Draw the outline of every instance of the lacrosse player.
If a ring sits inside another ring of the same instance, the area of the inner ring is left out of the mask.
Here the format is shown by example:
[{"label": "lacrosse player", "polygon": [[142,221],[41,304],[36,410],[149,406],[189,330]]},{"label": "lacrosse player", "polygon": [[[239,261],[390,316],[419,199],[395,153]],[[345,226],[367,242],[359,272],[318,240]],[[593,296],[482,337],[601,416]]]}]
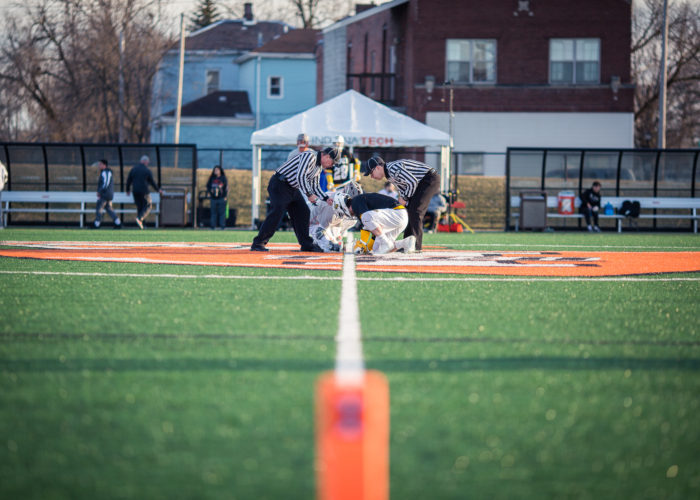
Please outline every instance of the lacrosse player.
[{"label": "lacrosse player", "polygon": [[374,242],[370,249],[368,233],[365,245],[362,244],[363,238],[362,233],[360,240],[353,250],[356,253],[370,253],[380,255],[396,251],[403,251],[407,253],[415,252],[415,236],[410,236],[396,242],[396,237],[405,229],[408,223],[408,215],[405,207],[390,197],[376,193],[361,194],[351,198],[343,193],[337,193],[333,201],[333,207],[336,213],[345,217],[358,217],[362,223],[363,228],[374,236]]},{"label": "lacrosse player", "polygon": [[[312,206],[310,224],[310,234],[315,243],[326,252],[335,252],[341,250],[343,239],[347,231],[355,225],[356,221],[355,217],[348,217],[343,214],[338,213],[332,206],[327,203],[319,203]],[[337,195],[342,193],[352,198],[363,193],[362,187],[358,183],[351,181],[345,185],[336,192],[326,192],[331,200]]]}]

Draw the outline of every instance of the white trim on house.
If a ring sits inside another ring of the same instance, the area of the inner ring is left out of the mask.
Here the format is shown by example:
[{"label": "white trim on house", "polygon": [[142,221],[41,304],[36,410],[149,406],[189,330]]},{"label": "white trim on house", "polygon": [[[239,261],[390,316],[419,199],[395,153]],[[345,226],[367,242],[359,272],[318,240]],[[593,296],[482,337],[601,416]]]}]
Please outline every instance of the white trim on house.
[{"label": "white trim on house", "polygon": [[234,61],[237,64],[241,64],[249,60],[259,57],[263,59],[288,59],[315,60],[316,56],[312,53],[290,53],[256,52],[252,51],[241,56]]},{"label": "white trim on house", "polygon": [[[204,126],[232,126],[253,127],[255,124],[255,120],[252,115],[248,115],[249,117],[234,118],[220,117],[181,117],[181,125]],[[175,125],[175,117],[163,116],[154,121],[154,126],[160,126]]]},{"label": "white trim on house", "polygon": [[[266,88],[267,98],[276,100],[284,98],[284,77],[277,75],[269,75],[267,78],[267,83]],[[271,82],[272,78],[279,78],[279,87],[280,91],[279,95],[273,95],[271,92],[272,83]]]}]

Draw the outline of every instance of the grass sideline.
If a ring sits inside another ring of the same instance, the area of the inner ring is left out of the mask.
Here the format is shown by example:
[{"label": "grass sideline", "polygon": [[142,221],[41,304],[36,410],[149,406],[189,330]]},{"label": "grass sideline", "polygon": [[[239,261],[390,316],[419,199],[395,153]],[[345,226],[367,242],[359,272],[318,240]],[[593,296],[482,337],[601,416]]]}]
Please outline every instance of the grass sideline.
[{"label": "grass sideline", "polygon": [[[340,280],[278,280],[311,271],[81,262],[54,262],[1,258],[0,270],[242,275],[234,280],[0,274],[0,498],[313,498],[313,384],[320,371],[332,369]],[[700,419],[700,338],[699,325],[700,283],[696,281],[653,281],[646,282],[566,281],[460,282],[358,281],[360,312],[368,367],[386,372],[391,386],[391,490],[393,498],[694,498],[700,493]],[[700,243],[695,235],[490,233],[473,235],[427,234],[426,243],[468,250],[513,250],[700,251]],[[7,229],[0,233],[1,240],[251,241],[253,233],[238,231],[102,231]],[[278,233],[273,241],[294,241],[293,233]],[[315,271],[313,275],[338,279],[340,272]]]}]

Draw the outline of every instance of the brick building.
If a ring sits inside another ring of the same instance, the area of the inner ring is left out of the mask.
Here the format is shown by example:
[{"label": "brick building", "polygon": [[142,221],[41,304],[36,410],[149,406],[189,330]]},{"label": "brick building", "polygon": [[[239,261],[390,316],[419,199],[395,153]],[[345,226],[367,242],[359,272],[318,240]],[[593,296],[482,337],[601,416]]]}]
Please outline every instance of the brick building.
[{"label": "brick building", "polygon": [[[455,151],[503,153],[508,146],[589,147],[633,147],[633,87],[630,82],[631,0],[623,0],[395,0],[378,6],[358,6],[357,14],[331,25],[323,31],[323,47],[318,62],[317,94],[319,102],[352,88],[430,125],[453,134]],[[503,175],[503,158],[499,155],[472,154],[457,158],[458,168],[464,173]],[[450,90],[454,115],[451,126],[449,116]]]}]

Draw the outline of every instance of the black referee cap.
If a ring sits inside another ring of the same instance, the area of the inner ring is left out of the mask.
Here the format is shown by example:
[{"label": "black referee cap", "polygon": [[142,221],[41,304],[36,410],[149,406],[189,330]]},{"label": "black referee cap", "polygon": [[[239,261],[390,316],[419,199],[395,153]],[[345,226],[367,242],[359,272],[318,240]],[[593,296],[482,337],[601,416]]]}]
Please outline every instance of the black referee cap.
[{"label": "black referee cap", "polygon": [[369,159],[361,164],[361,171],[365,176],[369,176],[374,169],[378,166],[382,166],[386,164],[380,156],[376,156]]},{"label": "black referee cap", "polygon": [[338,149],[336,148],[328,147],[324,149],[323,149],[322,153],[327,155],[331,157],[334,161],[337,161],[340,157],[340,153]]}]

